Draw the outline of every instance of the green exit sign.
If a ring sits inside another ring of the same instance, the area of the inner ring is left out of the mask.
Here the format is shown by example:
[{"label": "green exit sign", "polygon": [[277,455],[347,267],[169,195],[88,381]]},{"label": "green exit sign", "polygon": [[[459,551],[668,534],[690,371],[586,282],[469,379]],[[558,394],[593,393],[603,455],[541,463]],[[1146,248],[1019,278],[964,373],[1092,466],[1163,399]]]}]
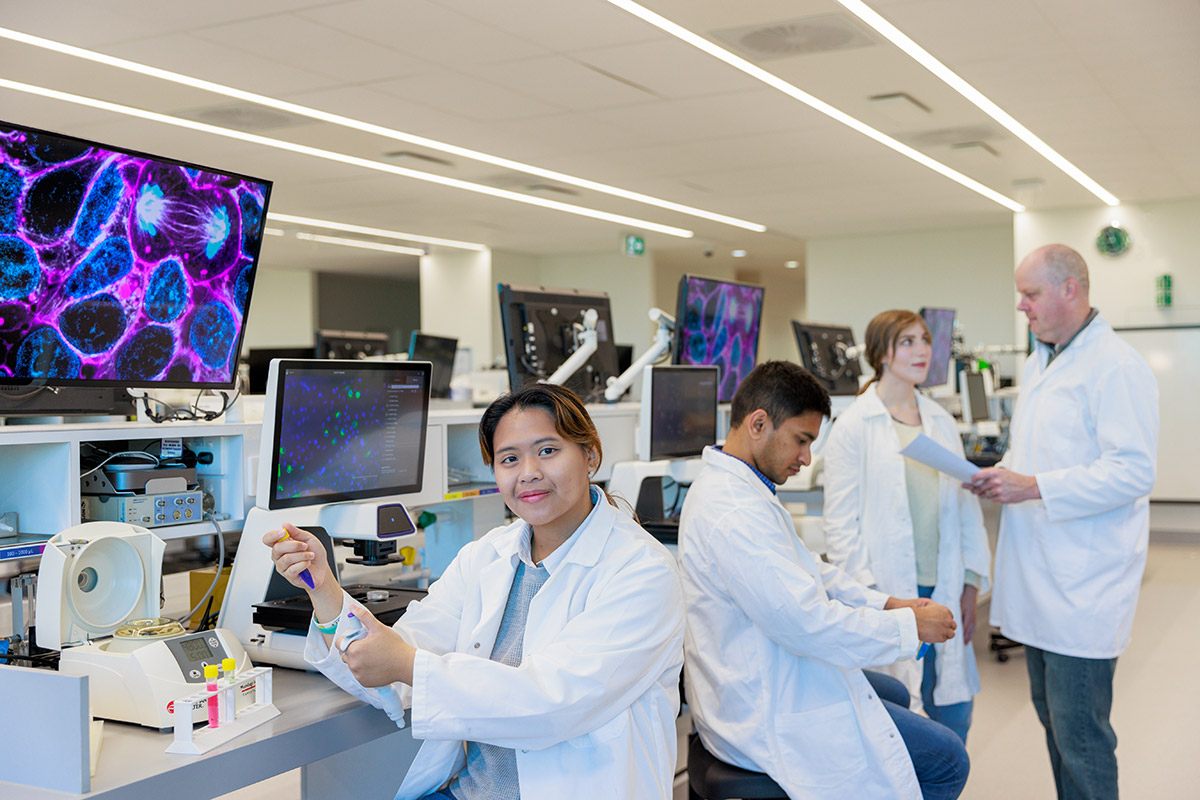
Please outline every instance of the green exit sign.
[{"label": "green exit sign", "polygon": [[642,256],[645,252],[645,243],[643,238],[635,235],[626,235],[624,239],[624,255],[635,257]]},{"label": "green exit sign", "polygon": [[1156,304],[1158,308],[1167,308],[1172,306],[1172,278],[1171,274],[1162,274],[1156,280]]}]

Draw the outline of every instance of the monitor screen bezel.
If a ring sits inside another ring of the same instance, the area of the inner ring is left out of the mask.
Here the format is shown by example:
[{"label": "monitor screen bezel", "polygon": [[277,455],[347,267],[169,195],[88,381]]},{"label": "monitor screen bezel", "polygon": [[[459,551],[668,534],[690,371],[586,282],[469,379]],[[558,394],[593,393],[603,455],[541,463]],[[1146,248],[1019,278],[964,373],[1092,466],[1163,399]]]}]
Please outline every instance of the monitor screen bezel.
[{"label": "monitor screen bezel", "polygon": [[674,460],[698,457],[703,453],[704,445],[698,449],[678,452],[662,453],[660,437],[656,433],[654,425],[656,420],[654,401],[654,388],[656,381],[668,376],[704,371],[713,373],[715,390],[711,416],[712,428],[712,441],[708,444],[716,444],[719,419],[719,406],[720,370],[717,365],[657,365],[646,368],[649,377],[647,389],[649,393],[642,400],[649,408],[647,417],[649,430],[647,449],[649,461]]},{"label": "monitor screen bezel", "polygon": [[[326,359],[298,360],[282,359],[272,361],[269,375],[262,444],[262,450],[270,450],[260,454],[261,466],[267,468],[264,475],[260,467],[259,494],[265,493],[265,504],[262,496],[256,498],[258,506],[273,510],[414,494],[422,490],[429,423],[429,385],[432,369],[431,362],[342,360]],[[422,395],[422,416],[416,481],[406,485],[350,492],[332,492],[327,494],[294,498],[276,498],[281,426],[284,407],[284,387],[288,369],[330,372],[359,370],[379,372],[396,371],[420,371],[424,378],[424,391]]]},{"label": "monitor screen bezel", "polygon": [[732,401],[732,392],[728,398],[721,399],[720,393],[725,377],[720,371],[720,365],[686,363],[682,362],[686,328],[685,324],[687,296],[689,280],[693,279],[746,288],[756,289],[760,294],[756,307],[754,349],[754,365],[758,364],[758,352],[762,335],[762,324],[763,306],[765,302],[765,286],[757,284],[721,278],[717,278],[691,273],[685,273],[680,278],[677,288],[675,312],[676,325],[672,344],[671,361],[672,365],[689,366],[717,366],[719,370],[718,397],[720,403],[728,403]]},{"label": "monitor screen bezel", "polygon": [[[251,280],[247,290],[245,307],[236,339],[231,344],[229,363],[229,379],[222,382],[160,380],[134,381],[103,378],[72,378],[13,376],[0,375],[0,386],[87,386],[120,388],[137,387],[195,389],[234,389],[238,383],[238,358],[234,355],[242,352],[256,280]],[[256,278],[259,267],[266,221],[273,185],[273,181],[236,172],[86,138],[0,119],[0,129],[18,130],[30,134],[48,136],[111,152],[194,170],[198,170],[261,185],[264,189],[260,230],[255,250],[250,260],[249,269]]]}]

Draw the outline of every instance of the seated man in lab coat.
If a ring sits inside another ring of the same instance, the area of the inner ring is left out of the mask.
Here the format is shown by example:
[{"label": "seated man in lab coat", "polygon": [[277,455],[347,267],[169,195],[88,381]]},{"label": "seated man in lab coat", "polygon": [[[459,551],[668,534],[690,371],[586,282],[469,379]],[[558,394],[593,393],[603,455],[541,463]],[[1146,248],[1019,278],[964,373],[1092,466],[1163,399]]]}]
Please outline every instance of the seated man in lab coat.
[{"label": "seated man in lab coat", "polygon": [[688,622],[684,638],[687,699],[704,747],[725,762],[769,774],[792,798],[957,798],[970,767],[963,743],[949,728],[880,698],[862,668],[916,657],[921,642],[940,642],[953,638],[955,625],[950,610],[929,600],[900,600],[866,587],[806,550],[774,488],[810,462],[810,448],[831,408],[828,394],[810,374],[795,364],[777,361],[761,364],[744,379],[733,399],[730,433],[723,447],[705,448],[703,470],[687,494],[681,517],[679,551]]}]

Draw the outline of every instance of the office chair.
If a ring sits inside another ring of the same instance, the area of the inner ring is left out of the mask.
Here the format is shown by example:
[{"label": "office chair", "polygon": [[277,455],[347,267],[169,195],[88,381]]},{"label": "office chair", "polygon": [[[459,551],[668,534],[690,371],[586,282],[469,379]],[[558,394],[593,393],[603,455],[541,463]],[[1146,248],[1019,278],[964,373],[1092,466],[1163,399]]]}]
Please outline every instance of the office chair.
[{"label": "office chair", "polygon": [[747,770],[722,762],[705,749],[697,733],[689,735],[689,747],[687,765],[690,800],[787,800],[787,794],[766,774]]}]

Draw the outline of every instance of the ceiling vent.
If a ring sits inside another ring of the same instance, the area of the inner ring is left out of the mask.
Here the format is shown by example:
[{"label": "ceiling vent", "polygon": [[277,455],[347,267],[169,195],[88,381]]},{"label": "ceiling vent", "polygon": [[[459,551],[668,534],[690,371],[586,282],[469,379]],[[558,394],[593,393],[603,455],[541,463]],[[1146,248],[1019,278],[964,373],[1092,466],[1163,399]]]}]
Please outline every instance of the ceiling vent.
[{"label": "ceiling vent", "polygon": [[951,145],[951,150],[957,153],[962,153],[976,155],[989,155],[992,157],[999,157],[999,153],[995,148],[983,141],[966,141],[955,143]]},{"label": "ceiling vent", "polygon": [[876,44],[876,40],[848,18],[838,13],[828,13],[789,21],[725,29],[713,32],[713,36],[753,60],[761,61],[865,47]]},{"label": "ceiling vent", "polygon": [[447,167],[454,167],[454,163],[448,160],[423,153],[415,151],[405,150],[387,152],[383,156],[383,160],[393,163],[397,163],[417,161],[422,163]]},{"label": "ceiling vent", "polygon": [[203,107],[176,112],[177,116],[190,120],[246,132],[256,133],[298,126],[315,124],[317,120],[246,102],[234,102],[215,106]]},{"label": "ceiling vent", "polygon": [[915,147],[940,147],[947,146],[951,147],[965,143],[981,144],[990,141],[999,140],[1005,138],[999,130],[986,125],[973,125],[929,130],[916,132],[899,137],[905,142]]},{"label": "ceiling vent", "polygon": [[530,182],[530,176],[523,173],[507,172],[485,177],[481,182],[495,187],[512,191],[565,196],[579,196],[580,192],[559,184],[547,182]]}]

